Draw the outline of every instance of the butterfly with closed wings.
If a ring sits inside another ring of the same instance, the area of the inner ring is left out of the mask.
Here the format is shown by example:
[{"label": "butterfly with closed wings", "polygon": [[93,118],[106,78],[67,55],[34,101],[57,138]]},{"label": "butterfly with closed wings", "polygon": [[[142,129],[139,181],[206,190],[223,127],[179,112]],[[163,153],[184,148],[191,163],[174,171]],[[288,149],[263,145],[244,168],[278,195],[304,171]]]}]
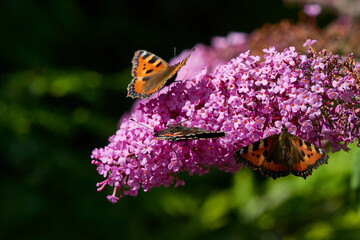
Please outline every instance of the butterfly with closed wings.
[{"label": "butterfly with closed wings", "polygon": [[[205,139],[223,137],[225,136],[225,132],[217,131],[206,130],[206,129],[195,127],[186,127],[179,124],[181,123],[177,123],[171,125],[164,129],[159,131],[153,130],[155,138],[155,140],[164,140],[171,141],[170,147],[175,153],[177,157],[177,155],[176,151],[172,148],[173,143],[179,141],[185,141],[186,145],[201,158],[201,156],[193,149],[188,145],[187,140]],[[129,119],[131,120],[138,123],[147,128],[151,129],[151,128],[141,123],[139,123],[133,119]]]}]

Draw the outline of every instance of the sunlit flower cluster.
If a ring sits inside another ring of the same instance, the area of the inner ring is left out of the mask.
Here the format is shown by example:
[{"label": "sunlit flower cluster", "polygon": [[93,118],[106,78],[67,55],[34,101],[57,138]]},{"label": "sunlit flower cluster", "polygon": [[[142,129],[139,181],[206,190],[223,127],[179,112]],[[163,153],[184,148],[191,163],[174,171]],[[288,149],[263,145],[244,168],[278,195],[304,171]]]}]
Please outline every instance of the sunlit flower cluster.
[{"label": "sunlit flower cluster", "polygon": [[[359,138],[359,111],[360,103],[359,78],[360,64],[355,62],[352,56],[346,58],[323,51],[317,54],[311,46],[317,41],[307,40],[304,46],[309,47],[305,54],[300,54],[293,46],[279,52],[273,48],[265,49],[263,57],[251,56],[249,50],[211,72],[206,68],[190,79],[175,83],[166,91],[157,96],[156,94],[149,100],[137,104],[130,115],[123,118],[118,131],[109,140],[109,145],[103,148],[92,150],[92,163],[96,165],[99,173],[106,179],[97,185],[100,192],[107,184],[114,188],[113,194],[107,197],[112,203],[125,195],[137,196],[139,188],[147,191],[154,187],[176,185],[184,185],[178,174],[185,171],[191,174],[206,174],[212,166],[233,173],[241,168],[232,157],[236,150],[260,139],[279,132],[283,124],[294,134],[320,147],[330,143],[333,152],[346,148],[346,144]],[[185,120],[183,126],[200,127],[205,129],[226,132],[226,137],[214,139],[190,140],[186,141],[196,152],[192,151],[183,141],[176,142],[170,147],[171,142],[155,140],[153,131],[139,124],[143,123],[157,131],[165,128],[171,124]],[[130,116],[140,123],[129,121]]]}]

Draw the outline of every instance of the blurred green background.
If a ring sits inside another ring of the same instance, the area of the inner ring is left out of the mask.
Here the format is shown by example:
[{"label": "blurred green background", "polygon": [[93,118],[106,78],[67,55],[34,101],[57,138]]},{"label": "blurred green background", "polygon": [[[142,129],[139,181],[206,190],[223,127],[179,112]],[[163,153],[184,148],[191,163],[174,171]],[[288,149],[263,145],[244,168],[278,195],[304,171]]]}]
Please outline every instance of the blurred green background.
[{"label": "blurred green background", "polygon": [[[140,192],[138,197],[125,197],[114,205],[107,201],[106,195],[111,194],[112,188],[106,188],[100,193],[96,191],[96,182],[102,181],[90,159],[92,149],[107,145],[109,136],[115,133],[118,121],[124,112],[131,108],[133,100],[126,97],[126,87],[130,80],[131,59],[135,50],[146,49],[157,54],[167,60],[173,56],[173,46],[179,50],[193,47],[197,42],[208,44],[213,36],[226,35],[231,31],[251,32],[266,23],[276,23],[286,18],[296,21],[300,6],[285,7],[281,1],[206,1],[202,0],[184,1],[167,1],[163,0],[142,2],[137,1],[51,0],[46,1],[0,0],[0,160],[0,239],[195,239],[360,239],[359,184],[360,152],[354,143],[351,152],[330,154],[329,164],[322,166],[306,180],[291,176],[273,181],[247,169],[243,169],[234,175],[213,169],[209,175],[188,177],[185,172],[181,177],[187,182],[185,187],[152,189],[149,193]],[[320,22],[324,24],[335,17],[329,12],[325,12]]]}]

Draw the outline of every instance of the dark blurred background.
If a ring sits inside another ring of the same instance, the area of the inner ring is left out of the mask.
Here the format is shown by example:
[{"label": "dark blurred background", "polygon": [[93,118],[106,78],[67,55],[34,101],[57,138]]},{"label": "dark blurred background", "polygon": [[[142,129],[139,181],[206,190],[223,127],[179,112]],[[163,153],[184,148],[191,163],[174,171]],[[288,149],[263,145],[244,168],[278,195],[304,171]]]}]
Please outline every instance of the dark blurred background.
[{"label": "dark blurred background", "polygon": [[[152,189],[149,193],[140,192],[138,197],[125,197],[114,205],[107,201],[106,196],[113,190],[108,187],[97,193],[95,183],[104,180],[98,174],[95,166],[90,164],[90,155],[93,148],[107,146],[109,136],[115,133],[120,116],[131,108],[133,100],[126,97],[126,88],[131,79],[131,59],[135,50],[145,49],[155,53],[167,60],[173,57],[173,47],[179,52],[200,43],[209,45],[212,37],[226,35],[232,31],[250,33],[268,23],[277,23],[286,18],[297,22],[301,5],[285,5],[280,1],[211,1],[207,0],[169,1],[162,0],[142,2],[137,1],[51,0],[0,0],[0,160],[0,239],[97,239],[101,238],[130,239],[350,239],[360,239],[359,186],[359,150],[354,143],[349,154],[342,152],[330,155],[329,165],[321,166],[307,181],[291,176],[275,181],[263,177],[256,172],[245,169],[234,175],[214,169],[207,175],[190,177],[185,173],[180,176],[186,180],[186,187]],[[334,13],[325,10],[319,18],[319,27],[324,26],[335,18]]]}]

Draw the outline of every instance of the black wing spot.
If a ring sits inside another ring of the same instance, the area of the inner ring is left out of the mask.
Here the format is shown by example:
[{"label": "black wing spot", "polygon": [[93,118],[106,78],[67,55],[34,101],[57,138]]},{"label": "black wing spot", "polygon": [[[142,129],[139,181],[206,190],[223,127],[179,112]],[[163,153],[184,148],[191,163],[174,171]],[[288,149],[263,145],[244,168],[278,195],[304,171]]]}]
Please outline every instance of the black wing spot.
[{"label": "black wing spot", "polygon": [[248,146],[247,146],[243,148],[242,149],[242,154],[244,154],[248,153]]},{"label": "black wing spot", "polygon": [[142,56],[144,60],[150,56],[152,54],[145,52],[146,53],[142,55]]},{"label": "black wing spot", "polygon": [[312,149],[312,144],[306,141],[305,142],[307,149],[311,151]]},{"label": "black wing spot", "polygon": [[263,155],[265,158],[268,154],[269,153],[267,149],[265,149],[263,153]]},{"label": "black wing spot", "polygon": [[305,156],[306,155],[304,151],[302,149],[301,152],[302,156]]},{"label": "black wing spot", "polygon": [[148,61],[151,65],[152,64],[155,63],[158,59],[158,57],[154,56]]},{"label": "black wing spot", "polygon": [[148,76],[147,77],[143,77],[143,79],[142,80],[146,82],[147,81],[150,79]]},{"label": "black wing spot", "polygon": [[253,146],[252,151],[255,151],[259,149],[260,141],[256,142],[251,145]]},{"label": "black wing spot", "polygon": [[266,139],[263,140],[264,147],[268,147],[268,140]]}]

